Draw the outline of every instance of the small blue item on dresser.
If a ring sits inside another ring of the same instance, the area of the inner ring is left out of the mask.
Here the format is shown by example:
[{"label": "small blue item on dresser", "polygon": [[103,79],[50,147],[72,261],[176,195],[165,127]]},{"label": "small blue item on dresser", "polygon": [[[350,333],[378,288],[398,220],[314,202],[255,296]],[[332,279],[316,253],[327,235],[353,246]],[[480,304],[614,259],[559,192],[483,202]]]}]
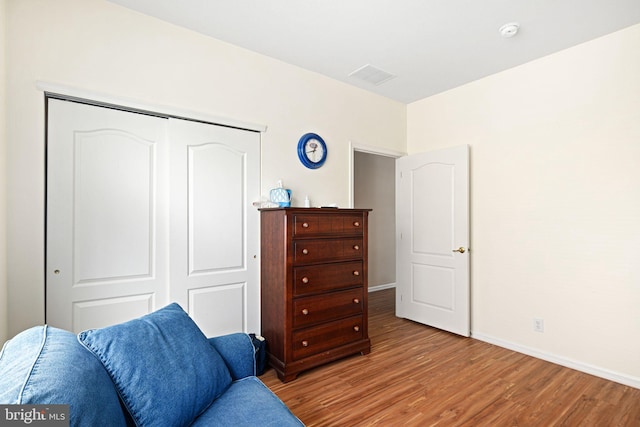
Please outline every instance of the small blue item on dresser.
[{"label": "small blue item on dresser", "polygon": [[270,191],[270,202],[277,203],[279,207],[291,207],[291,190],[289,189],[282,188],[282,182],[278,180],[278,186]]}]

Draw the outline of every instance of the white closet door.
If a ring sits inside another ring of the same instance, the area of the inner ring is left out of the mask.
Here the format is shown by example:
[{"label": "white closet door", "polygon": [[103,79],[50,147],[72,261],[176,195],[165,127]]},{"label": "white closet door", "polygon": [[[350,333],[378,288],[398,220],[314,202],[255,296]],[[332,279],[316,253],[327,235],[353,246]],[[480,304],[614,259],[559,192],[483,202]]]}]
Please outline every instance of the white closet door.
[{"label": "white closet door", "polygon": [[238,331],[253,332],[260,330],[259,291],[259,213],[252,203],[260,198],[260,133],[184,120],[171,119],[169,127],[171,138],[171,257],[170,298],[182,305],[207,336],[211,336]]},{"label": "white closet door", "polygon": [[168,184],[166,178],[168,145],[166,133],[168,120],[156,117],[60,100],[48,100],[47,176],[46,312],[46,320],[50,325],[78,332],[84,329],[110,325],[145,314],[168,302],[167,280],[168,232],[167,204]]}]

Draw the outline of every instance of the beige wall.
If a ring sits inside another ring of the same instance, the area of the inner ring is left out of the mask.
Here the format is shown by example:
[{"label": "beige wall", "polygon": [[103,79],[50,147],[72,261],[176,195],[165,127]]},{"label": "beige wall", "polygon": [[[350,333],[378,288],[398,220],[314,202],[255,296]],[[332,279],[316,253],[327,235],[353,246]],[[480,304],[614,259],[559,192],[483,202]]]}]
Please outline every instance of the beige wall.
[{"label": "beige wall", "polygon": [[[265,197],[279,178],[294,192],[294,204],[301,206],[306,193],[316,205],[334,203],[348,207],[350,186],[350,140],[357,140],[372,146],[397,151],[404,150],[406,139],[406,106],[318,75],[197,34],[101,0],[8,0],[8,7],[8,137],[8,224],[10,335],[43,320],[44,294],[44,112],[43,95],[36,87],[36,80],[54,83],[151,104],[189,110],[267,126],[262,139],[262,192]],[[306,132],[318,132],[330,147],[327,163],[319,170],[308,170],[299,163],[296,152],[298,138]]]},{"label": "beige wall", "polygon": [[7,187],[6,180],[6,123],[5,119],[6,115],[6,78],[5,76],[6,64],[5,56],[6,50],[5,46],[6,42],[5,31],[6,33],[6,0],[0,0],[0,343],[2,343],[7,339],[8,325],[8,321],[6,257],[6,191]]},{"label": "beige wall", "polygon": [[[472,332],[477,337],[611,377],[640,386],[640,195],[640,24],[579,46],[408,105],[408,152],[412,153],[469,143],[471,160]],[[545,333],[532,332],[533,317],[544,319]]]}]

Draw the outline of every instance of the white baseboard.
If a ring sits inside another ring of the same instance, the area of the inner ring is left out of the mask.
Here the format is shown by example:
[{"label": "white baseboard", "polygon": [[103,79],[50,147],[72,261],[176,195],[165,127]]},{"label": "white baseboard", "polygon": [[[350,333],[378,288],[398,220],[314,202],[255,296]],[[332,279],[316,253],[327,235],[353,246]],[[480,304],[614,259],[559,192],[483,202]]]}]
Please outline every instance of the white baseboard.
[{"label": "white baseboard", "polygon": [[471,333],[472,338],[537,358],[589,374],[625,385],[635,388],[640,389],[640,378],[630,376],[591,365],[563,357],[544,352],[497,338],[479,333]]},{"label": "white baseboard", "polygon": [[368,288],[368,292],[372,292],[379,291],[385,289],[394,288],[396,287],[396,283],[394,281],[393,283],[383,284],[381,285],[371,286]]}]

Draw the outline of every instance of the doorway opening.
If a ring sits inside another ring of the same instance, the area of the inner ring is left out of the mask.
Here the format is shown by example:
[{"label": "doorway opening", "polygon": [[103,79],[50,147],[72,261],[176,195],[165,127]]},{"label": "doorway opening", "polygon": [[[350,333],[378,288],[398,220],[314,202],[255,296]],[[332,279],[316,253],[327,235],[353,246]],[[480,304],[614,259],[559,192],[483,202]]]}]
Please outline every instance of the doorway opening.
[{"label": "doorway opening", "polygon": [[396,287],[396,269],[395,196],[395,159],[404,155],[403,153],[385,151],[363,146],[352,146],[351,205],[355,208],[369,208],[373,209],[369,216],[369,292]]}]

